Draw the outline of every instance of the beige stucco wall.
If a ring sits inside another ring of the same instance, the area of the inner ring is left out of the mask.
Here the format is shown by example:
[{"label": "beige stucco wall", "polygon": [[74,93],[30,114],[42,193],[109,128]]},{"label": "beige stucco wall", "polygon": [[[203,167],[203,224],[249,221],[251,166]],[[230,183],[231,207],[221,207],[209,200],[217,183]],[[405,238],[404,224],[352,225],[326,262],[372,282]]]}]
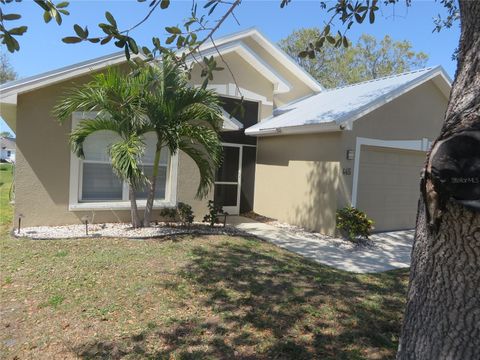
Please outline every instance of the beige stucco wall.
[{"label": "beige stucco wall", "polygon": [[351,191],[353,182],[354,160],[346,160],[346,151],[350,149],[355,150],[356,137],[361,137],[388,140],[418,140],[424,138],[434,140],[439,134],[443,122],[448,100],[431,80],[368,114],[354,123],[352,131],[343,131],[341,138],[341,168],[351,168],[351,175],[341,175],[340,182],[344,190],[338,198],[338,206],[342,207],[351,203]]},{"label": "beige stucco wall", "polygon": [[[81,217],[86,214],[93,217],[94,222],[106,222],[127,221],[131,220],[129,210],[111,211],[98,210],[94,212],[73,212],[68,210],[69,198],[70,152],[67,136],[71,128],[71,122],[60,125],[51,114],[51,110],[65,90],[73,85],[73,81],[68,81],[23,94],[18,97],[17,130],[17,155],[15,181],[15,219],[20,213],[25,216],[23,222],[25,226],[68,224],[79,223]],[[193,163],[185,154],[181,153],[179,159],[177,194],[178,201],[183,201],[191,204],[198,219],[203,217],[206,212],[207,199],[201,201],[194,199],[199,179],[199,173]],[[89,80],[89,75],[74,80],[75,84],[83,83]]]},{"label": "beige stucco wall", "polygon": [[[234,96],[243,96],[249,100],[248,94],[239,93],[236,87],[247,90],[265,97],[267,102],[273,103],[273,84],[268,80],[256,69],[237,54],[235,53],[230,53],[223,56],[225,62],[217,57],[217,65],[225,68],[220,71],[215,71],[213,79],[209,81],[209,86],[232,86],[230,90],[235,92]],[[199,65],[195,65],[192,71],[191,83],[199,85],[202,84],[204,79],[200,76],[201,68]],[[262,102],[260,108],[260,119],[266,118],[272,114],[273,106]],[[226,65],[230,68],[232,73],[231,74]]]},{"label": "beige stucco wall", "polygon": [[284,66],[280,60],[268,52],[253,39],[247,38],[243,40],[248,47],[258,54],[280,75],[287,81],[289,82],[292,88],[288,93],[280,94],[275,94],[275,107],[279,107],[293,101],[307,96],[313,94],[314,91],[301,81]]},{"label": "beige stucco wall", "polygon": [[326,133],[325,134],[297,135],[259,138],[257,149],[257,159],[255,189],[254,211],[262,215],[274,218],[284,222],[298,225],[311,230],[318,230],[324,233],[331,234],[335,233],[335,213],[339,188],[339,159],[340,133]]},{"label": "beige stucco wall", "polygon": [[[447,99],[431,81],[381,107],[354,123],[353,130],[346,130],[341,132],[298,135],[289,135],[258,138],[255,195],[255,212],[287,222],[330,234],[335,233],[335,215],[336,209],[350,204],[352,187],[354,160],[346,160],[346,150],[355,149],[356,137],[363,137],[387,140],[417,140],[423,138],[434,139],[440,131],[447,103]],[[350,175],[343,175],[343,169],[351,169]]]}]

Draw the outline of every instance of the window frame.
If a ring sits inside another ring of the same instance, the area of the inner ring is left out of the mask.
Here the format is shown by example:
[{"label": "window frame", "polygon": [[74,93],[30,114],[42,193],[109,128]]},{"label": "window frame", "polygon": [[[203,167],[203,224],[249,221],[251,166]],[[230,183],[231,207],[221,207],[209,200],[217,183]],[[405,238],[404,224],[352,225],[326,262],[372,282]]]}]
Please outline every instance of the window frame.
[{"label": "window frame", "polygon": [[[70,151],[70,173],[69,196],[69,211],[104,210],[130,210],[129,189],[127,184],[123,181],[122,194],[122,200],[90,201],[85,201],[81,200],[83,177],[83,160],[77,157],[74,153]],[[170,157],[167,167],[167,172],[165,194],[165,199],[159,200],[154,200],[153,208],[158,208],[175,207],[177,199],[177,185],[178,163],[178,152]],[[82,120],[95,117],[97,112],[74,112],[72,115],[71,130]],[[146,205],[146,200],[137,200],[137,205],[139,209],[144,209]],[[101,161],[88,160],[89,163],[105,163]]]}]

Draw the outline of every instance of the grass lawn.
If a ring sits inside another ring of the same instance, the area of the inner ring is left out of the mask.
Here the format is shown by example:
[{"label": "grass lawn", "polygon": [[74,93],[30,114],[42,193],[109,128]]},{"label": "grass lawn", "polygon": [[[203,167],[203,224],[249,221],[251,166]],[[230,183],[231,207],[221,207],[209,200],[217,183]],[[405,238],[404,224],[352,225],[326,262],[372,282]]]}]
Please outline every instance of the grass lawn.
[{"label": "grass lawn", "polygon": [[4,183],[0,185],[3,228],[0,238],[1,259],[0,330],[0,357],[9,359],[242,359],[392,359],[396,351],[409,270],[392,271],[375,275],[356,275],[319,265],[257,239],[221,236],[184,237],[166,240],[137,240],[103,239],[42,241],[15,239],[8,235],[10,214],[5,194],[9,185],[8,172],[0,171]]}]

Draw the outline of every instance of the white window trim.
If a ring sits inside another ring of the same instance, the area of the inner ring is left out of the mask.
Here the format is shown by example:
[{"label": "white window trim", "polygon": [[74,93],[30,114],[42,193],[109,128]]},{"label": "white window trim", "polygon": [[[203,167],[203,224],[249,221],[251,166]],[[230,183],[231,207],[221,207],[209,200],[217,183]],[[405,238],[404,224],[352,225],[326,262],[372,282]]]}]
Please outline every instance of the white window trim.
[{"label": "white window trim", "polygon": [[431,147],[431,143],[426,137],[419,140],[386,140],[357,137],[356,142],[354,165],[351,203],[352,207],[356,207],[357,203],[360,159],[361,153],[361,148],[363,145],[368,146],[389,148],[407,150],[421,151],[426,152]]},{"label": "white window trim", "polygon": [[[130,210],[130,200],[128,200],[128,186],[124,182],[123,191],[123,200],[119,201],[85,202],[85,201],[80,202],[79,199],[81,192],[81,186],[82,182],[80,178],[81,174],[81,166],[82,160],[75,155],[72,151],[70,157],[70,170],[69,193],[69,211],[111,210]],[[177,203],[177,186],[178,164],[178,152],[173,155],[172,154],[167,171],[168,176],[167,181],[164,200],[154,200],[154,208],[176,207]],[[72,115],[72,129],[77,125],[79,121],[97,116],[95,112],[74,112]],[[137,200],[137,205],[139,209],[144,209],[146,205],[146,200]]]}]

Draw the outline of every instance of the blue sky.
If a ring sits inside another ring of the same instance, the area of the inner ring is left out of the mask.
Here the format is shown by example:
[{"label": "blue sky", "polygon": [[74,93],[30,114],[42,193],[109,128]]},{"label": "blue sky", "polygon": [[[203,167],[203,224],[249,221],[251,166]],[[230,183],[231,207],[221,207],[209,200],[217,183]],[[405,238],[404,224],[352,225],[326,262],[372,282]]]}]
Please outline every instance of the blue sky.
[{"label": "blue sky", "polygon": [[[59,27],[53,22],[44,25],[41,8],[31,1],[25,0],[20,3],[12,3],[1,7],[5,13],[15,12],[22,13],[23,19],[16,22],[30,26],[28,32],[20,38],[21,52],[9,55],[10,61],[20,78],[33,75],[114,52],[119,50],[112,44],[102,46],[95,44],[65,44],[61,42],[61,37],[73,35],[73,24],[88,25],[92,35],[96,32],[96,24],[104,21],[104,14],[107,9],[115,16],[120,28],[127,28],[139,21],[147,11],[149,1],[140,4],[135,0],[96,1],[86,0],[78,0],[70,1],[69,10],[72,14],[64,18],[63,24]],[[380,38],[388,34],[396,40],[410,40],[415,51],[423,51],[429,55],[428,65],[442,65],[453,79],[456,64],[451,58],[458,43],[459,35],[458,25],[433,34],[433,17],[444,12],[440,3],[427,0],[414,0],[411,7],[407,8],[402,4],[382,9],[382,14],[373,25],[366,23],[352,28],[348,36],[354,41],[364,32]],[[220,36],[254,26],[258,28],[271,40],[275,42],[285,37],[294,30],[303,27],[322,26],[328,15],[320,9],[318,0],[305,1],[295,0],[287,7],[281,10],[279,6],[280,0],[244,0],[236,12],[240,26],[232,18],[226,21],[216,36]],[[164,27],[179,24],[189,15],[191,0],[173,0],[169,8],[165,10],[157,11],[146,23],[133,33],[139,44],[151,46],[151,36],[165,37]],[[9,129],[1,119],[0,126],[2,131]],[[7,50],[2,46],[2,52]]]}]

